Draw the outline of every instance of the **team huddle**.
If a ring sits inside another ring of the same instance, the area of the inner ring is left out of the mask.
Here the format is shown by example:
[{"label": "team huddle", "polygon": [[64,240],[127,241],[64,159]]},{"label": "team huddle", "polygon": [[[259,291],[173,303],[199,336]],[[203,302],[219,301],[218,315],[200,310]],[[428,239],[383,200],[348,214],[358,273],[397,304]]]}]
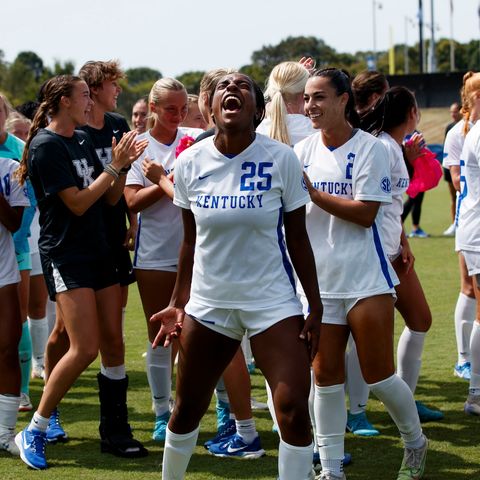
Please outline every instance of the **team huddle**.
[{"label": "team huddle", "polygon": [[[123,74],[117,62],[87,62],[76,76],[55,76],[43,85],[31,121],[13,112],[6,98],[0,94],[0,299],[4,307],[0,324],[2,370],[0,386],[0,447],[35,469],[47,469],[46,445],[69,439],[60,421],[59,404],[78,377],[99,356],[100,451],[128,458],[148,456],[148,451],[133,435],[129,424],[123,326],[129,286],[136,280],[148,330],[146,366],[154,413],[152,439],[164,443],[162,479],[183,480],[198,437],[201,421],[215,392],[218,433],[204,445],[214,457],[259,458],[265,454],[255,424],[247,365],[251,356],[265,377],[269,409],[279,436],[278,473],[279,480],[345,480],[344,467],[352,458],[344,449],[345,430],[364,436],[379,435],[367,416],[369,391],[382,402],[397,427],[405,449],[397,479],[420,479],[424,475],[428,444],[420,423],[443,419],[443,413],[414,400],[425,338],[432,321],[402,221],[403,198],[425,146],[417,127],[420,113],[413,93],[404,87],[390,87],[382,73],[365,71],[352,79],[339,68],[314,69],[311,59],[278,64],[271,72],[264,93],[248,75],[221,68],[204,74],[198,96],[188,94],[182,83],[170,77],[154,83],[147,99],[138,99],[132,110],[132,131],[123,117],[114,112]],[[480,74],[468,74],[463,81],[463,120],[449,131],[445,144],[445,161],[457,190],[456,241],[463,281],[456,312],[458,362],[454,372],[471,383],[464,412],[480,416],[480,325],[474,321],[477,309],[480,239],[478,234],[480,137],[475,122],[480,103]],[[29,425],[15,435],[17,412],[32,410],[28,389],[30,375],[45,378],[45,388]],[[394,362],[393,328],[395,307],[405,321]],[[16,137],[9,116],[24,126],[25,143]],[[172,368],[177,357],[177,386],[172,397]],[[404,142],[414,133],[407,149]]]}]

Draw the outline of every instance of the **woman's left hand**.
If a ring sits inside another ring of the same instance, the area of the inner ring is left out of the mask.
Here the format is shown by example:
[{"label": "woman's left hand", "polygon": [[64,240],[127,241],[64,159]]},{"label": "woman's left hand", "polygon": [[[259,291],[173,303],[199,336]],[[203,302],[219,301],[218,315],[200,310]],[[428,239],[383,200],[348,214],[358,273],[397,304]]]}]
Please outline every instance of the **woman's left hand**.
[{"label": "woman's left hand", "polygon": [[163,166],[152,161],[148,158],[146,156],[142,163],[142,167],[143,173],[151,182],[158,185],[162,176],[166,176],[165,170]]},{"label": "woman's left hand", "polygon": [[318,348],[319,341],[320,335],[320,328],[322,320],[323,311],[323,307],[321,304],[320,307],[314,311],[311,311],[306,318],[304,326],[300,334],[300,338],[307,341],[307,344],[309,349],[311,361],[315,358]]}]

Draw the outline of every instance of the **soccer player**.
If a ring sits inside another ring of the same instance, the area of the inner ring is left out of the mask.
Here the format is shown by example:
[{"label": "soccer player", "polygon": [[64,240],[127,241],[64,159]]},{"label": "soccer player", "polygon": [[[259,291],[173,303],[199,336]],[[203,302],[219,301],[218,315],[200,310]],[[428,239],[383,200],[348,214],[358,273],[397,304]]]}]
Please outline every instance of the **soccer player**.
[{"label": "soccer player", "polygon": [[[317,274],[324,301],[324,311],[318,351],[314,361],[315,379],[315,409],[316,431],[322,466],[321,480],[345,479],[342,463],[343,458],[346,415],[344,384],[345,376],[345,351],[350,331],[355,339],[363,375],[375,395],[383,402],[399,429],[405,445],[405,453],[398,479],[418,479],[423,475],[428,441],[422,432],[412,393],[405,382],[396,375],[393,357],[393,328],[394,286],[398,281],[381,243],[377,225],[380,204],[391,202],[390,166],[385,148],[379,140],[357,128],[359,124],[348,75],[335,67],[318,70],[307,82],[304,98],[306,112],[319,132],[298,143],[294,148],[304,168],[306,182],[312,200],[307,209],[307,228],[315,254]],[[302,295],[304,305],[309,304]]]},{"label": "soccer player", "polygon": [[[135,143],[136,131],[125,135],[119,143],[112,141],[112,162],[104,167],[100,162],[87,134],[75,129],[86,123],[88,114],[93,104],[87,84],[78,77],[62,75],[50,79],[45,86],[43,100],[35,117],[27,141],[20,169],[20,177],[23,182],[28,175],[32,183],[39,206],[41,231],[39,244],[43,271],[45,275],[50,298],[56,300],[69,340],[69,349],[51,371],[38,407],[29,425],[15,437],[22,460],[33,469],[46,469],[45,446],[53,413],[60,401],[77,378],[97,356],[102,340],[102,332],[111,320],[121,316],[121,294],[116,266],[106,235],[102,206],[104,201],[115,206],[123,192],[126,169],[146,147],[145,143]],[[126,388],[111,382],[108,394],[114,396],[115,402],[111,401],[108,423],[103,419],[102,427],[111,435],[115,430],[115,438],[102,434],[102,450],[135,448],[137,456],[144,454],[143,447],[133,440],[128,426],[125,399]]]},{"label": "soccer player", "polygon": [[[162,326],[153,346],[169,342],[181,329],[176,406],[168,424],[163,461],[163,480],[183,479],[197,439],[200,420],[207,409],[216,382],[238,349],[244,333],[248,332],[256,362],[271,386],[280,433],[279,480],[308,480],[312,475],[311,462],[313,450],[308,409],[308,395],[310,387],[308,338],[314,355],[322,309],[314,268],[314,261],[304,224],[304,204],[308,201],[298,162],[290,147],[254,133],[264,114],[263,93],[247,75],[235,73],[220,78],[211,99],[211,109],[217,130],[215,135],[195,144],[180,155],[175,170],[175,204],[182,208],[184,233],[175,288],[168,308],[152,317],[152,321],[162,321]],[[305,322],[293,287],[292,267],[287,256],[281,228],[284,223],[286,243],[293,265],[311,303],[311,312]],[[254,440],[247,451],[238,435],[235,443],[227,442],[229,450],[239,449],[254,458],[264,453]]]},{"label": "soccer player", "polygon": [[175,283],[179,250],[183,234],[180,209],[172,203],[173,195],[173,184],[171,180],[175,165],[176,151],[182,139],[199,135],[204,130],[179,127],[187,113],[187,92],[180,82],[172,78],[163,78],[154,83],[149,95],[150,129],[138,138],[148,140],[148,148],[133,165],[127,176],[125,195],[128,206],[133,213],[139,213],[139,223],[141,227],[138,232],[135,245],[134,266],[140,295],[147,323],[148,341],[146,362],[147,372],[156,418],[152,438],[157,441],[164,441],[167,424],[170,416],[169,403],[171,392],[171,347],[153,349],[151,344],[159,331],[158,325],[148,322],[151,316],[168,305]]}]

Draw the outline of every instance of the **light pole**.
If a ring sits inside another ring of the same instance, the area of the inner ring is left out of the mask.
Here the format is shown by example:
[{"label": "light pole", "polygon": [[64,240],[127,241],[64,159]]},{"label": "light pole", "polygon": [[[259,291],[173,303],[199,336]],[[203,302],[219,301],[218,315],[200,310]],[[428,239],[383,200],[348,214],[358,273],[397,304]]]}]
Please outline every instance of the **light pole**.
[{"label": "light pole", "polygon": [[405,36],[404,57],[404,73],[407,74],[409,73],[409,63],[408,48],[409,50],[408,43],[408,29],[409,25],[410,25],[414,26],[415,24],[413,20],[409,17],[405,16]]},{"label": "light pole", "polygon": [[434,73],[436,70],[436,66],[435,43],[435,38],[434,33],[435,29],[434,14],[434,0],[431,0],[430,5],[431,3],[431,14],[430,37],[430,45],[428,59],[429,57],[429,62],[428,69],[429,73]]},{"label": "light pole", "polygon": [[419,28],[419,70],[422,75],[424,73],[423,60],[423,8],[423,4],[422,0],[419,0],[418,20]]},{"label": "light pole", "polygon": [[376,68],[377,56],[377,49],[376,28],[376,10],[382,8],[382,4],[376,0],[372,0],[372,11],[373,33],[373,56],[375,64],[375,68]]},{"label": "light pole", "polygon": [[455,69],[455,46],[454,42],[453,25],[453,10],[454,12],[453,0],[450,0],[450,71],[454,71]]}]

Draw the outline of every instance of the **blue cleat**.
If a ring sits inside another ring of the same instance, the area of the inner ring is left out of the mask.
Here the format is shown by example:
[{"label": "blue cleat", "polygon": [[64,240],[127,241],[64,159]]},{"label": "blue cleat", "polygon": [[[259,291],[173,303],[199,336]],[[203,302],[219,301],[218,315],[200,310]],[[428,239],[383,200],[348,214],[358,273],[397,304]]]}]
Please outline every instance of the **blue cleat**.
[{"label": "blue cleat", "polygon": [[247,459],[256,459],[265,455],[265,450],[261,448],[260,437],[258,436],[249,444],[245,443],[242,438],[236,432],[235,434],[227,438],[222,442],[210,445],[209,450],[210,453],[218,457],[235,457]]},{"label": "blue cleat", "polygon": [[61,425],[60,421],[59,412],[57,408],[51,414],[46,432],[46,439],[48,443],[66,442],[68,440],[68,436]]},{"label": "blue cleat", "polygon": [[29,430],[26,428],[15,436],[15,442],[20,452],[20,456],[24,463],[25,463],[30,467],[37,470],[46,469],[48,465],[47,464],[45,454],[45,446],[47,442],[46,437],[46,433],[38,430]]},{"label": "blue cleat", "polygon": [[427,407],[426,405],[419,401],[415,401],[416,406],[420,421],[424,423],[432,421],[438,421],[444,419],[444,414],[439,410],[434,410]]},{"label": "blue cleat", "polygon": [[165,414],[156,417],[154,428],[152,436],[152,439],[156,441],[164,441],[166,437],[166,431],[168,423],[170,417],[170,413],[168,410]]},{"label": "blue cleat", "polygon": [[372,424],[368,421],[365,411],[358,414],[354,414],[348,413],[346,429],[350,432],[356,435],[363,436],[376,436],[380,434],[380,432],[372,426]]},{"label": "blue cleat", "polygon": [[471,364],[470,362],[466,362],[462,364],[460,364],[456,363],[454,369],[454,375],[460,378],[465,380],[470,381],[471,377]]},{"label": "blue cleat", "polygon": [[235,420],[231,419],[218,431],[216,436],[209,440],[204,443],[204,447],[208,450],[211,445],[219,443],[230,437],[236,433],[236,427]]}]

